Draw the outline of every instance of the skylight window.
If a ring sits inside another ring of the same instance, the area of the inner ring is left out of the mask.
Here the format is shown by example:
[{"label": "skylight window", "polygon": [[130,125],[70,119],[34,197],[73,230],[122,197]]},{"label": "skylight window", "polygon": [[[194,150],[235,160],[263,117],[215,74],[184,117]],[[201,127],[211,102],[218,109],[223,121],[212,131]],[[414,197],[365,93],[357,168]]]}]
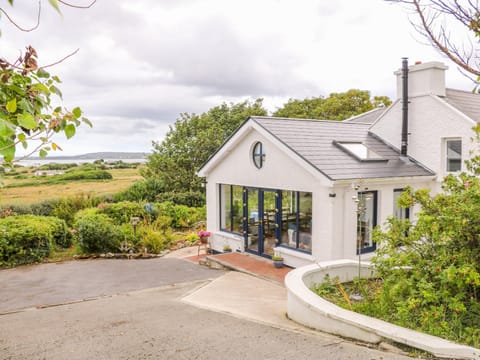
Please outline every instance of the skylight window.
[{"label": "skylight window", "polygon": [[384,160],[383,158],[364,144],[360,142],[335,142],[336,145],[346,152],[358,159],[362,161],[378,161]]}]

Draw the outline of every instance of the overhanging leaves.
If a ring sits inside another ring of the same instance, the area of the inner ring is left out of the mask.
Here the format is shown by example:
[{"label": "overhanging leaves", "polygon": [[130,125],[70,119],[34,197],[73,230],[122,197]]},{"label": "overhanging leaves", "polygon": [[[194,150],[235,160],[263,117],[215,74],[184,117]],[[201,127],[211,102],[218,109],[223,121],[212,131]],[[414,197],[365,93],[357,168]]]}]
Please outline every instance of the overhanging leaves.
[{"label": "overhanging leaves", "polygon": [[65,126],[64,131],[67,138],[68,139],[69,139],[75,135],[76,131],[76,129],[74,125],[73,124],[69,124]]},{"label": "overhanging leaves", "polygon": [[34,119],[33,115],[32,115],[28,113],[23,113],[17,115],[18,124],[22,127],[29,130],[34,129],[38,126]]}]

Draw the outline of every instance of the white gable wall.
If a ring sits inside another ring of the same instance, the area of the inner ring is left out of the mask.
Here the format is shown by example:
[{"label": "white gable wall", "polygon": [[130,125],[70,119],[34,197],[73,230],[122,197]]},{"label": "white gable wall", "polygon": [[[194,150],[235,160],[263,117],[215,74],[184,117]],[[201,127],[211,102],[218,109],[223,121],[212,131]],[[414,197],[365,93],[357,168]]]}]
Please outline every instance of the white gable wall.
[{"label": "white gable wall", "polygon": [[[446,174],[445,139],[462,139],[462,160],[466,158],[473,147],[471,139],[474,134],[472,130],[474,123],[442,99],[432,95],[426,95],[410,98],[409,105],[408,128],[409,132],[408,143],[408,155],[414,158],[427,167],[437,173],[437,180],[441,181]],[[399,101],[380,119],[372,126],[371,131],[395,147],[400,148],[402,119],[402,105]],[[464,170],[464,163],[461,168]]]},{"label": "white gable wall", "polygon": [[[312,192],[312,256],[297,251],[281,248],[286,263],[294,267],[321,260],[331,259],[334,252],[332,241],[332,200],[329,196],[330,181],[315,170],[316,176],[301,165],[306,163],[298,157],[293,158],[288,149],[279,144],[277,140],[252,128],[232,149],[228,149],[228,153],[223,154],[221,159],[207,175],[207,227],[214,232],[211,240],[215,249],[221,251],[225,243],[229,242],[234,250],[238,249],[243,251],[243,237],[220,231],[219,184],[226,184],[255,187],[269,189],[277,189],[308,192]],[[261,169],[257,169],[253,163],[252,156],[253,147],[257,141],[261,141],[266,154],[265,163]]]}]

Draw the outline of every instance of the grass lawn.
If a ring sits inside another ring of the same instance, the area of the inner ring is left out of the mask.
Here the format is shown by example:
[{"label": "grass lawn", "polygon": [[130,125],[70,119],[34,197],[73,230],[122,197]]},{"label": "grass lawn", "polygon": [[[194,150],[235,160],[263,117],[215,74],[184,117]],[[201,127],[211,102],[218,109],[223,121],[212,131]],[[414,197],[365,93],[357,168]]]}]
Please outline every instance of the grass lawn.
[{"label": "grass lawn", "polygon": [[[39,178],[39,184],[37,185],[7,188],[0,188],[0,204],[27,204],[38,202],[44,200],[82,194],[95,196],[100,195],[109,195],[124,190],[134,183],[142,178],[139,174],[139,168],[135,169],[114,169],[108,170],[113,176],[113,180],[83,181],[73,181],[65,183],[55,184],[41,184],[43,178]],[[3,185],[27,183],[32,183],[32,175],[28,174],[26,179],[15,179],[7,177],[3,178]]]}]

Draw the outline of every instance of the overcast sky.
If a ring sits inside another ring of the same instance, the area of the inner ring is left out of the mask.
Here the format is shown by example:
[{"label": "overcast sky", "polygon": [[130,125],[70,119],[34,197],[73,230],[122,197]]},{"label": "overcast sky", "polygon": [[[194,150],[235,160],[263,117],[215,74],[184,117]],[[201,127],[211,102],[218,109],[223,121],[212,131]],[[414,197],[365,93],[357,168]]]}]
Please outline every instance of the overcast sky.
[{"label": "overcast sky", "polygon": [[[88,10],[62,8],[63,15],[59,16],[44,0],[40,28],[31,33],[21,33],[1,17],[0,55],[13,60],[28,43],[38,50],[40,65],[52,63],[79,48],[79,53],[49,70],[61,78],[65,107],[80,106],[95,126],[91,129],[85,126],[68,142],[62,135],[55,139],[63,148],[63,155],[102,151],[152,151],[152,141],[160,141],[181,112],[201,113],[223,102],[236,102],[261,97],[271,113],[291,98],[326,96],[332,92],[343,92],[353,88],[370,91],[372,95],[386,95],[395,99],[395,79],[392,72],[401,66],[401,57],[408,57],[411,64],[417,61],[444,61],[450,68],[447,74],[447,86],[471,91],[473,86],[452,64],[438,54],[415,33],[408,20],[408,14],[402,7],[380,0],[304,0],[300,1],[282,0],[100,0]],[[17,0],[9,13],[21,25],[27,27],[35,23],[37,1]],[[87,4],[85,0],[69,0],[77,4]]]}]

